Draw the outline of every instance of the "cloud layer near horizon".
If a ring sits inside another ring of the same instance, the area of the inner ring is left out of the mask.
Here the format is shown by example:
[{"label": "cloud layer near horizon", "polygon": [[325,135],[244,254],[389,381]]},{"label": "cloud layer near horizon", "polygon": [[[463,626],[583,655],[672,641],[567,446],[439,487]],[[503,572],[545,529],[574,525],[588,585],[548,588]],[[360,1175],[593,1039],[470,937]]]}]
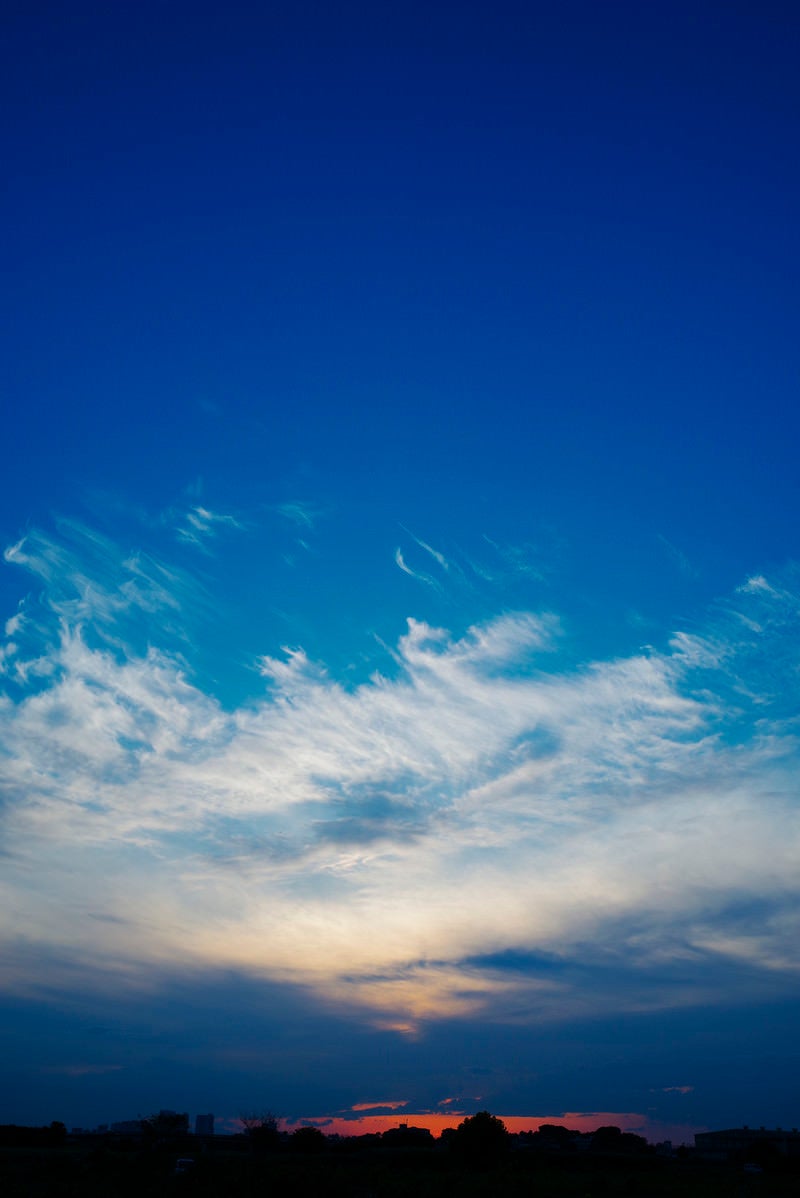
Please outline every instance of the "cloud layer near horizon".
[{"label": "cloud layer near horizon", "polygon": [[4,846],[2,929],[11,986],[24,993],[38,988],[37,959],[56,948],[73,971],[101,969],[121,984],[145,985],[164,963],[230,968],[306,987],[341,1009],[357,1008],[380,1026],[415,1032],[424,1020],[462,1015],[518,1022],[726,1001],[734,978],[738,998],[788,995],[797,982],[797,963],[785,946],[797,940],[800,830],[797,801],[798,602],[791,579],[752,578],[698,630],[675,633],[664,648],[563,670],[558,649],[564,635],[553,613],[506,612],[458,637],[410,618],[387,671],[348,689],[296,647],[253,663],[264,677],[264,697],[228,711],[191,677],[192,627],[206,599],[184,574],[73,525],[57,539],[36,532],[6,551],[6,560],[32,572],[45,590],[8,619],[0,663],[8,686],[0,704]]}]

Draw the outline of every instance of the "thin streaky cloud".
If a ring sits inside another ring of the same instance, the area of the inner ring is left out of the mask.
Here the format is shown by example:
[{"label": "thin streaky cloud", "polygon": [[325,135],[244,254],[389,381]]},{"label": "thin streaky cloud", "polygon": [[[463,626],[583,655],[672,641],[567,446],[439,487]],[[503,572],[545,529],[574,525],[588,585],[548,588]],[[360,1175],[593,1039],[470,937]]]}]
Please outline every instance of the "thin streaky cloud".
[{"label": "thin streaky cloud", "polygon": [[662,534],[658,533],[657,538],[662,547],[669,559],[678,570],[685,575],[692,578],[696,578],[699,572],[692,564],[686,555],[666,537]]},{"label": "thin streaky cloud", "polygon": [[402,524],[399,525],[415,543],[432,557],[443,570],[447,571],[451,569],[451,564],[445,556],[445,555],[417,536],[408,529]]},{"label": "thin streaky cloud", "polygon": [[292,500],[273,505],[272,510],[288,521],[302,528],[311,530],[317,525],[323,513],[321,508],[316,503],[300,500]]},{"label": "thin streaky cloud", "polygon": [[495,552],[503,564],[507,572],[513,575],[520,575],[540,580],[545,576],[540,562],[534,563],[533,559],[539,556],[534,546],[527,544],[502,544],[483,533],[483,539]]},{"label": "thin streaky cloud", "polygon": [[451,563],[447,560],[443,554],[436,550],[424,541],[415,537],[417,544],[431,555],[438,564],[446,571],[451,568]]},{"label": "thin streaky cloud", "polygon": [[187,645],[191,629],[209,620],[215,607],[206,589],[196,575],[141,550],[125,552],[117,543],[76,521],[59,520],[56,536],[34,529],[4,552],[5,561],[33,573],[44,585],[42,590],[25,600],[25,618],[15,631],[22,645],[16,668],[20,676],[41,673],[53,659],[52,654],[42,652],[42,647],[65,629],[75,630],[83,626],[123,653],[131,653],[130,641],[140,639],[143,631],[150,636],[148,622],[158,617],[157,637],[163,643]]},{"label": "thin streaky cloud", "polygon": [[205,547],[207,541],[215,536],[224,529],[232,529],[241,530],[244,526],[240,520],[229,514],[216,513],[207,508],[197,505],[183,513],[181,520],[175,528],[175,533],[179,540],[199,546]]},{"label": "thin streaky cloud", "polygon": [[425,584],[437,590],[441,589],[437,580],[424,572],[412,569],[406,562],[400,547],[397,547],[395,552],[394,559],[397,566],[405,573],[416,580]]}]

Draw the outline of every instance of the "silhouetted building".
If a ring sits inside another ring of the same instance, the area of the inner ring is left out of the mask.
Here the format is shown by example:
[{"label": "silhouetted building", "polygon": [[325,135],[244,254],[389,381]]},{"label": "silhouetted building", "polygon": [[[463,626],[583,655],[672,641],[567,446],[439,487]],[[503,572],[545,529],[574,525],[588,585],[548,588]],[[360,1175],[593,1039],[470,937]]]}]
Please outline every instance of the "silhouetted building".
[{"label": "silhouetted building", "polygon": [[197,1114],[195,1121],[195,1135],[202,1136],[214,1136],[214,1113]]},{"label": "silhouetted building", "polygon": [[756,1129],[746,1126],[739,1128],[695,1134],[695,1147],[698,1154],[706,1159],[720,1161],[758,1159],[769,1155],[800,1158],[800,1133],[796,1128],[786,1131],[780,1128],[770,1129],[762,1127]]},{"label": "silhouetted building", "polygon": [[382,1143],[397,1146],[415,1146],[426,1145],[432,1142],[433,1138],[429,1129],[410,1126],[402,1122],[398,1127],[386,1129],[382,1136]]},{"label": "silhouetted building", "polygon": [[158,1114],[157,1118],[153,1121],[157,1126],[157,1130],[164,1132],[169,1131],[175,1133],[188,1133],[189,1129],[189,1116],[187,1112],[178,1112],[168,1109],[161,1109]]},{"label": "silhouetted building", "polygon": [[122,1135],[133,1135],[137,1136],[142,1134],[142,1122],[139,1118],[135,1120],[129,1120],[114,1122],[110,1123],[110,1132]]}]

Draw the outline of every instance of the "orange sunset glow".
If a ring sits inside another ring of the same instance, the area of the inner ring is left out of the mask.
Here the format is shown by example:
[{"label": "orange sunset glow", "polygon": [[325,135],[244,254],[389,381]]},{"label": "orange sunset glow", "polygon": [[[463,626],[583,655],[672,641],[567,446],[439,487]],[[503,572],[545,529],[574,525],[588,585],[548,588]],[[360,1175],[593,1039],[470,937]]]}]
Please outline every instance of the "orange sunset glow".
[{"label": "orange sunset glow", "polygon": [[[670,1138],[674,1143],[691,1142],[696,1128],[679,1124],[653,1123],[642,1113],[628,1112],[566,1112],[560,1115],[500,1115],[509,1133],[536,1131],[543,1124],[562,1126],[583,1133],[591,1132],[602,1126],[617,1125],[622,1131],[645,1135],[652,1141]],[[402,1116],[382,1114],[360,1114],[353,1119],[342,1114],[330,1117],[312,1117],[295,1120],[282,1120],[282,1127],[291,1132],[302,1126],[318,1126],[325,1134],[346,1137],[383,1133],[402,1124],[427,1129],[437,1139],[445,1129],[455,1129],[468,1115],[462,1111],[444,1113],[403,1111]],[[357,1112],[374,1109],[376,1104],[359,1103],[351,1109]],[[405,1102],[380,1103],[381,1110],[390,1106],[394,1109],[405,1107]]]}]

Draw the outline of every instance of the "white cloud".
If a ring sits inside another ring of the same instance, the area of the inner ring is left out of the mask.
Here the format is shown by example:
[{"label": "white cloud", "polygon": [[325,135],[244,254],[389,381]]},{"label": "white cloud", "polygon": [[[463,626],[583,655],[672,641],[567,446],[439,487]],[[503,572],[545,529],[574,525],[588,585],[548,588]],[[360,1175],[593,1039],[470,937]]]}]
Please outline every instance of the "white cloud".
[{"label": "white cloud", "polygon": [[274,505],[274,511],[288,521],[301,528],[312,529],[316,526],[322,514],[321,510],[316,504],[301,500],[293,500]]},{"label": "white cloud", "polygon": [[430,575],[422,571],[412,569],[406,562],[400,547],[397,547],[395,554],[395,562],[402,571],[411,577],[437,590],[440,590],[440,584]]},{"label": "white cloud", "polygon": [[[762,605],[746,627],[739,606],[720,608],[703,634],[675,634],[670,649],[559,672],[560,625],[552,614],[508,613],[457,638],[413,619],[395,649],[396,673],[347,690],[297,647],[258,663],[270,689],[263,699],[228,713],[192,683],[179,658],[155,648],[122,651],[117,631],[127,605],[158,626],[185,602],[182,576],[93,537],[78,538],[101,575],[97,581],[74,551],[34,534],[10,553],[48,584],[50,624],[24,652],[33,686],[22,698],[0,702],[3,808],[8,862],[3,875],[0,925],[9,943],[23,926],[30,944],[67,946],[74,962],[102,961],[127,976],[165,959],[226,964],[314,986],[336,1003],[363,1003],[380,1020],[412,1026],[425,1017],[490,1010],[507,1019],[547,1018],[615,1004],[639,1009],[723,997],[735,968],[741,985],[781,987],[794,970],[784,946],[798,898],[797,640],[786,589],[759,587],[736,601]],[[511,971],[479,959],[509,951],[544,954],[565,972]],[[768,905],[756,929],[730,914],[749,901]],[[779,664],[796,689],[771,698]],[[106,629],[99,643],[82,629]],[[601,982],[613,960],[615,982]]]},{"label": "white cloud", "polygon": [[769,595],[777,595],[775,589],[771,586],[763,575],[753,575],[746,580],[737,590],[742,593],[756,593],[760,592]]},{"label": "white cloud", "polygon": [[175,529],[176,535],[180,540],[199,546],[204,546],[209,539],[215,537],[223,528],[240,530],[244,527],[242,523],[232,515],[216,513],[200,505],[196,505],[183,513],[181,518]]},{"label": "white cloud", "polygon": [[10,638],[19,633],[23,626],[25,618],[21,603],[19,610],[5,622],[5,637]]},{"label": "white cloud", "polygon": [[444,571],[449,571],[453,564],[446,558],[444,554],[434,548],[429,544],[412,533],[401,524],[404,531],[408,533],[417,545],[430,555]]}]

